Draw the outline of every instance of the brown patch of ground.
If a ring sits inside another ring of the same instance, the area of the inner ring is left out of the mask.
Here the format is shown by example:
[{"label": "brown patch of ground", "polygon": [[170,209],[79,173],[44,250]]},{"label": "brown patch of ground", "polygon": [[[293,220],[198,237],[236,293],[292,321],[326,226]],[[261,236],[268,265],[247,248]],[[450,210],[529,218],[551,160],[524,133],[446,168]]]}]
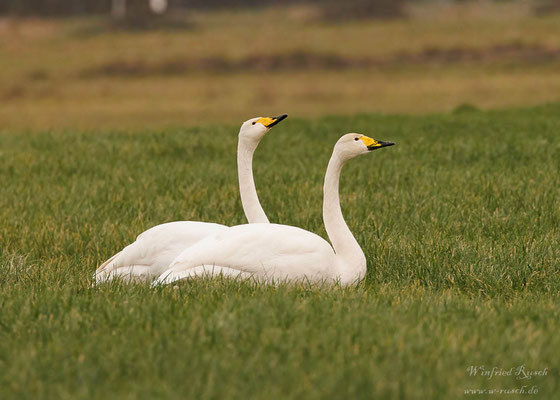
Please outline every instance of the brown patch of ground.
[{"label": "brown patch of ground", "polygon": [[82,71],[79,75],[87,78],[109,76],[156,76],[179,75],[197,72],[216,73],[263,72],[292,71],[341,70],[363,69],[374,67],[399,67],[418,66],[436,64],[520,62],[526,64],[537,64],[560,60],[560,48],[551,49],[539,44],[527,44],[519,42],[505,43],[483,48],[467,48],[463,47],[441,48],[429,47],[419,52],[399,53],[384,58],[374,57],[354,57],[332,54],[325,54],[296,51],[284,54],[262,55],[253,55],[237,60],[217,56],[202,58],[184,58],[169,60],[158,63],[148,63],[142,60],[116,61],[104,64]]}]

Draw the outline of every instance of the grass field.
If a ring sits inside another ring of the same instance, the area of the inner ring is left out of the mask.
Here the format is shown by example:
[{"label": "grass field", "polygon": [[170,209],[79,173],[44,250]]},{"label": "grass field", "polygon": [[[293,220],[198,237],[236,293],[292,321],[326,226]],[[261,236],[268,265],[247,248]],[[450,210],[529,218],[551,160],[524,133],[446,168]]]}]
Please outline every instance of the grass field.
[{"label": "grass field", "polygon": [[[167,221],[189,219],[233,224],[244,223],[236,186],[235,155],[237,125],[211,125],[155,131],[48,131],[24,134],[6,131],[0,135],[0,252],[0,398],[5,399],[148,399],[159,398],[236,399],[410,398],[417,399],[492,398],[497,396],[464,394],[468,389],[538,389],[530,398],[550,399],[559,393],[560,244],[560,103],[536,108],[483,112],[465,108],[454,113],[417,116],[367,114],[309,120],[291,117],[269,133],[258,149],[254,165],[259,194],[271,221],[299,226],[324,235],[320,214],[322,177],[335,140],[351,129],[398,145],[352,161],[342,174],[341,196],[344,213],[368,259],[368,278],[356,288],[268,287],[251,283],[205,280],[152,290],[148,286],[115,284],[90,289],[91,275],[97,265],[149,227]],[[528,370],[548,369],[546,376],[523,380],[511,376],[485,377],[468,375],[469,366],[497,367],[506,370],[523,365]],[[528,395],[501,395],[497,398],[524,398]]]},{"label": "grass field", "polygon": [[61,20],[0,20],[0,130],[92,129],[162,129],[177,126],[198,126],[202,124],[235,123],[248,115],[267,114],[274,110],[292,108],[301,116],[316,117],[333,114],[378,113],[418,113],[450,111],[464,102],[484,108],[536,105],[560,100],[560,14],[536,17],[516,5],[523,2],[477,2],[426,10],[426,3],[407,19],[392,21],[350,21],[334,25],[313,19],[308,10],[290,7],[231,12],[193,13],[187,17],[188,29],[130,32],[107,29],[107,20],[96,18]]}]

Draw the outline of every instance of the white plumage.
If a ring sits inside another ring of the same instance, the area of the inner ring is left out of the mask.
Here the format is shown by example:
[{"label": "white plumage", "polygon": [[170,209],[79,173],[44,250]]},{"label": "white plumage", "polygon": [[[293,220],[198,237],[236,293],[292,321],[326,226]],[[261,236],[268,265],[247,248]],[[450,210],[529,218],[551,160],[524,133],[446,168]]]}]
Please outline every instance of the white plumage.
[{"label": "white plumage", "polygon": [[[153,227],[140,234],[134,242],[99,266],[94,275],[94,282],[98,283],[108,281],[117,277],[129,278],[133,280],[146,280],[157,276],[168,267],[173,260],[185,249],[195,244],[204,238],[229,228],[224,225],[193,221],[179,221],[162,224]],[[252,157],[260,141],[271,128],[288,116],[284,114],[278,117],[270,118],[253,118],[242,124],[239,134],[238,151],[238,174],[241,197],[244,211],[249,223],[268,223],[268,219],[261,206],[257,195],[253,177],[252,164]]]},{"label": "white plumage", "polygon": [[99,283],[119,277],[135,280],[144,280],[152,278],[159,274],[186,248],[193,245],[205,237],[216,233],[228,227],[224,225],[194,221],[176,221],[155,226],[141,233],[132,244],[128,245],[121,251],[99,266],[95,274],[95,282]]},{"label": "white plumage", "polygon": [[299,228],[285,225],[269,224],[252,224],[235,226],[204,239],[179,255],[173,262],[170,269],[164,272],[158,280],[159,283],[167,283],[193,276],[219,274],[246,277],[251,276],[263,281],[300,280],[308,279],[312,281],[320,280],[324,276],[331,276],[335,273],[332,261],[335,254],[330,244],[319,236]]},{"label": "white plumage", "polygon": [[338,282],[344,285],[359,281],[364,277],[366,270],[366,260],[363,252],[345,222],[340,207],[338,189],[340,172],[346,161],[356,156],[378,148],[394,145],[389,142],[380,142],[359,134],[352,133],[343,136],[336,144],[326,172],[324,188],[323,216],[326,230],[332,245],[314,233],[292,226],[272,224],[256,224],[235,226],[218,232],[209,236],[182,252],[153,284],[166,284],[182,279],[206,275],[223,275],[231,277],[253,277],[259,280],[270,282],[287,281]]}]

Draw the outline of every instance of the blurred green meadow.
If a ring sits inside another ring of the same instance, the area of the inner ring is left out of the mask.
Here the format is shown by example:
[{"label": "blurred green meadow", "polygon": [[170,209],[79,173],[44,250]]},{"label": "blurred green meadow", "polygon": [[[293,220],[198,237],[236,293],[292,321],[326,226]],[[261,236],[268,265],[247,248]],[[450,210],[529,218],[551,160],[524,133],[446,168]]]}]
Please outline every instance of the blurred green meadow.
[{"label": "blurred green meadow", "polygon": [[[5,131],[0,137],[0,373],[0,399],[151,399],[155,398],[250,399],[400,398],[417,399],[487,398],[491,394],[473,395],[468,390],[538,390],[531,398],[552,399],[560,391],[558,322],[560,315],[560,176],[560,104],[486,112],[465,106],[452,112],[419,116],[367,114],[309,119],[291,117],[270,131],[259,146],[254,163],[257,189],[270,221],[302,227],[325,236],[321,218],[322,179],[333,144],[343,132],[357,131],[398,145],[349,162],[342,174],[341,202],[348,224],[368,257],[367,279],[357,287],[263,286],[248,282],[203,279],[162,288],[116,283],[90,288],[95,267],[152,225],[175,220],[198,220],[232,224],[244,223],[236,182],[235,153],[238,124],[210,124],[189,128],[145,129],[132,131],[104,129],[30,132]],[[522,380],[515,376],[470,376],[471,366],[508,370],[522,366],[527,370],[547,370],[547,375]],[[526,398],[509,394],[500,398]]]},{"label": "blurred green meadow", "polygon": [[117,29],[108,25],[107,17],[78,17],[62,19],[0,18],[0,130],[37,131],[48,129],[153,129],[223,123],[237,123],[255,115],[265,115],[286,110],[301,117],[317,117],[365,112],[417,114],[448,111],[466,102],[481,108],[534,105],[560,100],[560,14],[535,15],[530,1],[465,1],[461,2],[409,2],[405,19],[362,19],[331,22],[317,17],[317,10],[309,5],[188,12],[179,27],[136,31]]}]

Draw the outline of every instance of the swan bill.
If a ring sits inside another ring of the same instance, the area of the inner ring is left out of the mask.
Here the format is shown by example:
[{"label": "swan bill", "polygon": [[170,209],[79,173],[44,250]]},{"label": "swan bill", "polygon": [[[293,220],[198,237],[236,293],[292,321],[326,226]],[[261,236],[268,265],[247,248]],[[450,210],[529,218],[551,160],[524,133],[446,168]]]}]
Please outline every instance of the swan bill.
[{"label": "swan bill", "polygon": [[282,115],[275,117],[264,117],[257,120],[256,122],[260,123],[267,128],[271,128],[283,120],[288,117],[288,114],[282,114]]},{"label": "swan bill", "polygon": [[379,148],[391,146],[395,144],[394,142],[388,142],[378,141],[369,137],[365,136],[363,136],[359,138],[366,146],[369,152],[370,151],[375,150]]}]

